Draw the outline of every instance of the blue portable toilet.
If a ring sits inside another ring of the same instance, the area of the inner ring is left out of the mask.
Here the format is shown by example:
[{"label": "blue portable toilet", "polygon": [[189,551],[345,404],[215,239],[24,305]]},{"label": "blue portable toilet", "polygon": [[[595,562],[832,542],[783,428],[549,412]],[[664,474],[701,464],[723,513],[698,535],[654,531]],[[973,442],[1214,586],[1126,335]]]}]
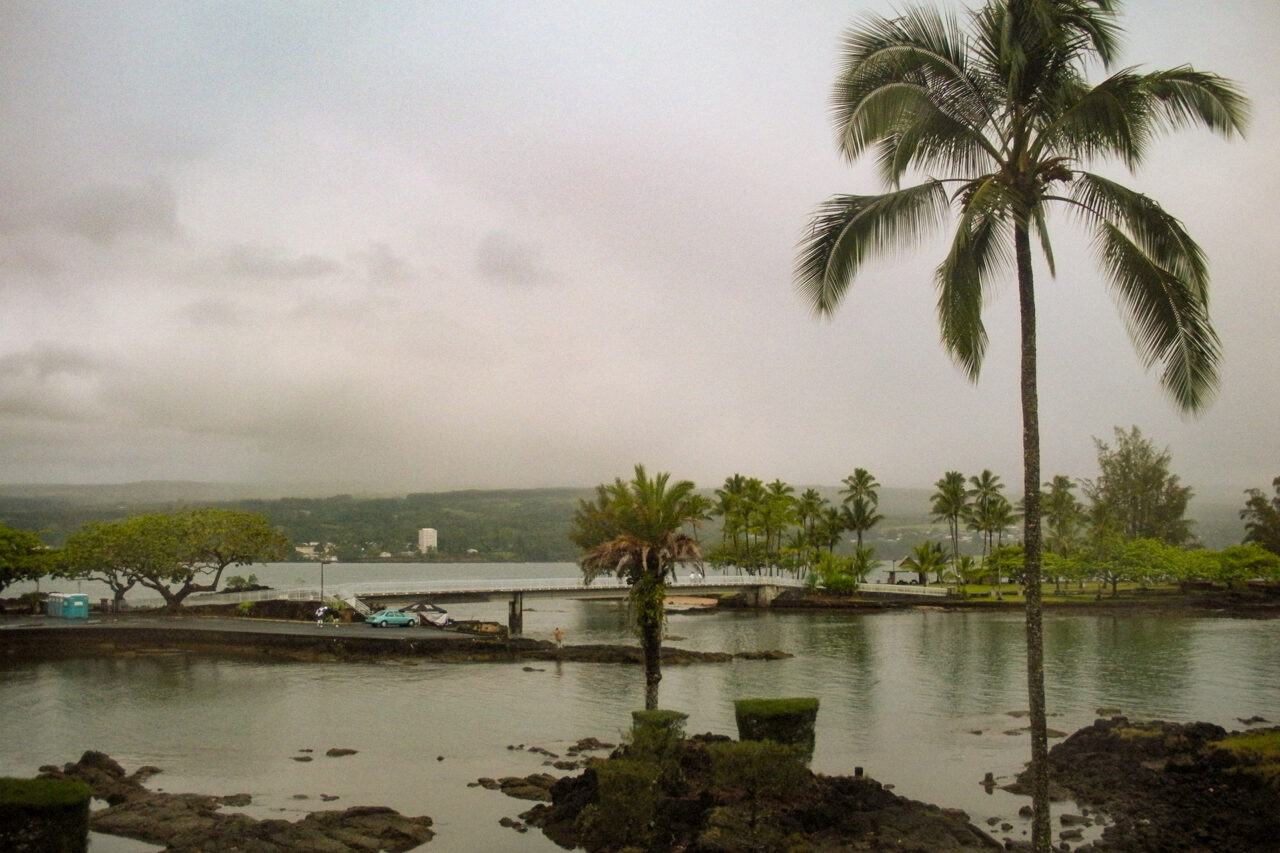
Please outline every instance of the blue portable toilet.
[{"label": "blue portable toilet", "polygon": [[88,619],[89,613],[89,596],[85,594],[76,593],[78,594],[68,594],[63,597],[62,617],[69,619]]},{"label": "blue portable toilet", "polygon": [[64,593],[50,593],[47,597],[45,603],[45,611],[46,615],[54,617],[62,617]]}]

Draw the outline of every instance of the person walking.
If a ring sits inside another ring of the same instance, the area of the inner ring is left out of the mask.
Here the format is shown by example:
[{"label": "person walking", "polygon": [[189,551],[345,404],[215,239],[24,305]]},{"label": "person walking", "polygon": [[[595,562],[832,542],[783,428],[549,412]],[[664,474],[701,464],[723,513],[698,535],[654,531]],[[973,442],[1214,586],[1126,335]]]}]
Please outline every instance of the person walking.
[{"label": "person walking", "polygon": [[323,627],[324,622],[328,609],[325,605],[321,605],[315,612],[316,624],[317,627]]}]

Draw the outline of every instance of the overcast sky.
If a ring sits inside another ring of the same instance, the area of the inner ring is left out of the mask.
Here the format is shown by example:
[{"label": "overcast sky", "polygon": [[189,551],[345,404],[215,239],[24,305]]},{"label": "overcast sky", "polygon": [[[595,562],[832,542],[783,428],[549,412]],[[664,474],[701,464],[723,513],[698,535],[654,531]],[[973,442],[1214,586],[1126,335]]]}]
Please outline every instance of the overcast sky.
[{"label": "overcast sky", "polygon": [[[597,2],[10,2],[0,13],[0,483],[98,483],[161,479],[339,484],[378,491],[595,485],[644,464],[711,488],[733,472],[802,484],[834,484],[856,467],[869,468],[885,486],[928,487],[947,470],[993,469],[1012,485],[1021,484],[1015,290],[1005,286],[986,312],[992,343],[980,382],[970,385],[939,348],[932,278],[945,235],[909,256],[868,267],[833,321],[815,320],[792,286],[795,248],[812,207],[832,194],[879,192],[872,167],[840,160],[827,113],[840,33],[866,11],[892,11],[884,0]],[[1253,100],[1253,125],[1243,143],[1196,131],[1160,140],[1139,173],[1124,178],[1181,218],[1208,254],[1213,278],[1212,312],[1225,349],[1221,393],[1203,418],[1182,419],[1136,356],[1086,243],[1067,215],[1053,220],[1059,277],[1038,276],[1044,474],[1096,475],[1095,438],[1134,424],[1173,455],[1173,470],[1202,494],[1234,499],[1280,474],[1280,156],[1280,4],[1273,0],[1130,0],[1122,64],[1154,69],[1187,63],[1237,79]]]}]

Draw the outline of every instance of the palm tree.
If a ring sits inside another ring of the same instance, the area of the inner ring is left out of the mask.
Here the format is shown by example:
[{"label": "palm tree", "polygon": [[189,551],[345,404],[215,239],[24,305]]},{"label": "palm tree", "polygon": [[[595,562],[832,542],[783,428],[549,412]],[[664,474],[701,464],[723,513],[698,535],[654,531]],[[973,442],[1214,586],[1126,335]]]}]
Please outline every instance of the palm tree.
[{"label": "palm tree", "polygon": [[948,471],[934,484],[937,490],[931,497],[931,510],[934,520],[947,520],[952,548],[951,559],[954,571],[959,555],[958,546],[960,521],[965,515],[968,508],[968,497],[965,484],[965,476],[959,471]]},{"label": "palm tree", "polygon": [[[1242,132],[1249,106],[1231,81],[1186,67],[1145,73],[1125,68],[1090,86],[1085,72],[1095,59],[1108,69],[1116,58],[1119,31],[1114,0],[990,0],[967,13],[967,30],[955,15],[915,6],[894,17],[869,17],[845,34],[843,64],[833,96],[839,148],[851,163],[873,148],[888,191],[880,195],[833,197],[815,212],[797,264],[797,283],[820,315],[831,315],[868,257],[910,246],[926,229],[942,224],[953,209],[959,220],[949,251],[936,272],[942,344],[972,380],[979,374],[988,341],[980,314],[996,279],[1013,268],[1020,305],[1020,383],[1024,461],[1027,673],[1031,731],[1034,848],[1047,851],[1050,843],[1040,575],[1040,443],[1032,240],[1037,238],[1052,275],[1055,267],[1046,224],[1049,208],[1064,205],[1093,233],[1095,247],[1143,361],[1163,366],[1161,382],[1181,409],[1198,412],[1216,386],[1219,342],[1208,315],[1208,276],[1203,254],[1179,222],[1148,197],[1083,168],[1092,161],[1115,158],[1131,168],[1140,162],[1151,140],[1162,132],[1197,123],[1228,136]],[[920,185],[901,187],[909,171],[925,176]]]},{"label": "palm tree", "polygon": [[845,486],[840,492],[846,504],[860,498],[868,501],[873,504],[878,504],[878,489],[881,484],[865,468],[856,468],[853,473],[842,480]]},{"label": "palm tree", "polygon": [[742,520],[742,510],[743,496],[746,486],[746,479],[739,473],[726,478],[722,488],[716,490],[715,512],[723,517],[722,536],[722,546],[728,546],[730,537],[732,537],[732,546],[735,551],[739,548],[739,536],[745,526]]},{"label": "palm tree", "polygon": [[844,533],[847,528],[841,511],[837,507],[828,506],[823,508],[817,525],[815,534],[820,544],[826,546],[829,554],[833,554],[835,547],[839,545]]},{"label": "palm tree", "polygon": [[866,469],[856,468],[854,472],[842,481],[846,486],[841,491],[845,508],[845,527],[855,533],[857,548],[863,548],[863,534],[885,517],[876,511],[878,506],[878,489],[881,485]]},{"label": "palm tree", "polygon": [[667,573],[678,564],[691,562],[701,566],[701,549],[696,537],[684,532],[686,527],[696,527],[706,516],[709,501],[694,492],[694,483],[684,479],[671,484],[669,473],[660,473],[650,478],[642,465],[637,464],[631,482],[616,479],[612,484],[597,485],[595,501],[580,500],[573,519],[570,539],[583,551],[578,560],[586,583],[605,573],[627,578],[643,649],[645,680],[645,709],[650,710],[658,708],[658,688],[661,678],[660,655]]},{"label": "palm tree", "polygon": [[912,554],[905,558],[899,563],[899,567],[911,571],[917,572],[920,585],[928,584],[928,572],[936,572],[940,576],[946,565],[945,552],[942,545],[936,542],[927,541],[919,544],[913,548]]},{"label": "palm tree", "polygon": [[998,517],[1003,517],[1004,513],[996,509],[998,502],[1004,499],[1002,493],[1004,485],[1000,477],[988,469],[984,469],[981,474],[970,477],[968,495],[970,500],[967,518],[969,528],[979,532],[983,535],[983,559],[992,548]]}]

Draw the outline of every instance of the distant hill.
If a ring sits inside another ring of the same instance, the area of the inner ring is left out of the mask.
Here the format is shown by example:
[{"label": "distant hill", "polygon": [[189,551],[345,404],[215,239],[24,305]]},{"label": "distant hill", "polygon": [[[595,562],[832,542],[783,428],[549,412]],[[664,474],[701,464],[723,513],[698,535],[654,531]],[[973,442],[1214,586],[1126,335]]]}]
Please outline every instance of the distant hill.
[{"label": "distant hill", "polygon": [[[414,547],[419,527],[433,527],[438,531],[441,556],[498,560],[569,561],[577,556],[566,535],[579,498],[592,498],[593,489],[471,490],[401,495],[343,494],[320,485],[284,486],[167,481],[102,485],[0,485],[0,522],[14,528],[38,531],[49,545],[61,545],[69,534],[88,521],[118,519],[141,513],[211,505],[239,508],[263,513],[295,543],[332,542],[344,559],[402,556]],[[881,487],[879,510],[886,518],[866,538],[882,559],[900,559],[919,541],[945,539],[945,524],[930,519],[930,489]],[[1245,533],[1237,505],[1194,499],[1188,514],[1196,521],[1193,530],[1206,547],[1218,549],[1241,542]],[[835,505],[840,501],[839,486],[811,486]],[[705,531],[707,542],[719,536],[715,521]],[[810,486],[796,486],[797,495]]]}]

